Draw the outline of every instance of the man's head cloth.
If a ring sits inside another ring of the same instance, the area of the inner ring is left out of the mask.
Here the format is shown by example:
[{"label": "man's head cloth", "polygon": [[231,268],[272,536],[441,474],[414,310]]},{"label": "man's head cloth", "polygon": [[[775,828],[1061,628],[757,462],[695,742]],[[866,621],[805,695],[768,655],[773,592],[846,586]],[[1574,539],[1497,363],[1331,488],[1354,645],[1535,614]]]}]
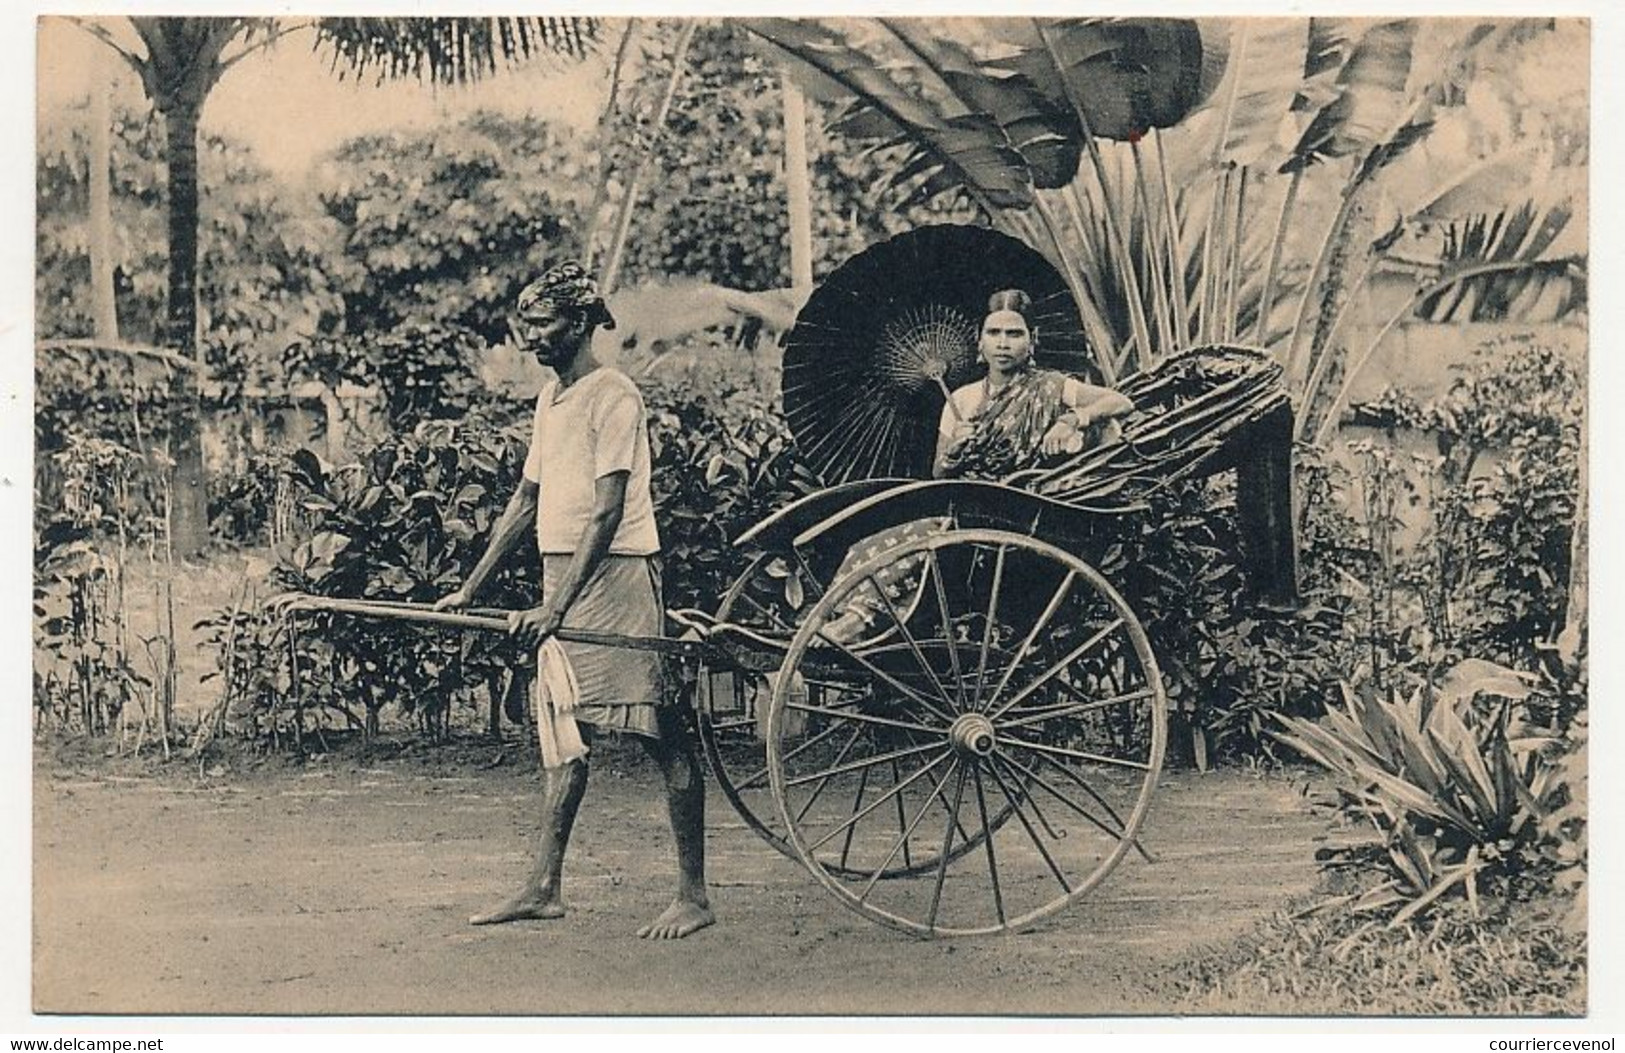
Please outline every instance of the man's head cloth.
[{"label": "man's head cloth", "polygon": [[602,325],[606,329],[615,329],[615,322],[599,292],[597,284],[576,261],[570,260],[555,265],[521,291],[515,307],[521,317],[539,308],[545,307],[562,316],[584,317],[590,326]]}]

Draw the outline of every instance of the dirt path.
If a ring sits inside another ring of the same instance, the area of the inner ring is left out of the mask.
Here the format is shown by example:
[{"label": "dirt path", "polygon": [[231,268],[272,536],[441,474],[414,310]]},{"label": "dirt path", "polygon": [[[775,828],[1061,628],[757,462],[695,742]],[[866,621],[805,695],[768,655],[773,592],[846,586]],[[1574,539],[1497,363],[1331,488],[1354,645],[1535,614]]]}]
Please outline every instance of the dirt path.
[{"label": "dirt path", "polygon": [[844,910],[793,863],[762,844],[711,794],[708,851],[721,925],[680,944],[649,945],[631,933],[669,897],[669,844],[652,772],[631,754],[606,754],[596,769],[573,846],[566,893],[574,912],[564,921],[471,929],[465,917],[518,883],[533,828],[534,762],[526,757],[482,770],[490,749],[469,747],[448,758],[318,764],[306,768],[190,782],[172,775],[123,777],[70,769],[41,754],[35,774],[34,1008],[40,1012],[111,1013],[481,1014],[1152,1013],[1172,1009],[1168,993],[1146,988],[1144,979],[1207,947],[1232,941],[1314,884],[1313,841],[1323,830],[1289,782],[1234,773],[1166,775],[1146,830],[1157,864],[1129,857],[1091,897],[1032,932],[1016,936],[926,942],[891,933]]}]

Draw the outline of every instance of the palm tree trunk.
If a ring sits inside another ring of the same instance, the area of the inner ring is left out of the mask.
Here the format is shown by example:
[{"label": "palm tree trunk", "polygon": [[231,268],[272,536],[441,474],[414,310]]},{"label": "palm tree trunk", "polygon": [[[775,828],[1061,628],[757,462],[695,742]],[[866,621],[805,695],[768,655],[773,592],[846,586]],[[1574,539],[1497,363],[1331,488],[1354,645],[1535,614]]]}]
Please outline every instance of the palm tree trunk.
[{"label": "palm tree trunk", "polygon": [[171,455],[174,459],[173,498],[170,528],[174,555],[184,559],[200,553],[208,541],[206,482],[201,443],[202,404],[200,387],[203,374],[202,352],[198,340],[197,282],[199,203],[197,138],[200,101],[181,96],[170,99],[163,111],[167,135],[169,268],[165,341],[175,353],[196,363],[196,369],[178,372],[176,396],[171,401]]},{"label": "palm tree trunk", "polygon": [[813,282],[811,231],[811,184],[807,143],[805,99],[799,87],[786,75],[782,79],[785,150],[784,156],[787,197],[787,219],[789,231],[791,284],[800,299],[811,295]]},{"label": "palm tree trunk", "polygon": [[111,208],[111,75],[103,68],[91,89],[89,183],[89,248],[94,334],[100,340],[117,343],[119,335],[114,287],[113,238]]},{"label": "palm tree trunk", "polygon": [[1582,404],[1578,466],[1578,488],[1570,546],[1570,561],[1567,591],[1563,609],[1562,625],[1557,640],[1559,658],[1572,670],[1577,670],[1586,653],[1588,633],[1589,561],[1589,443],[1585,408]]},{"label": "palm tree trunk", "polygon": [[[616,289],[631,221],[641,190],[641,184],[656,146],[652,144],[641,155],[627,183],[612,232],[612,239],[600,277],[601,289],[606,296]],[[687,51],[698,25],[698,19],[684,19],[674,50],[670,73],[662,98],[652,122],[653,134],[657,144],[662,134],[685,69]]]},{"label": "palm tree trunk", "polygon": [[615,126],[620,107],[620,88],[626,60],[639,28],[639,19],[628,18],[615,54],[605,103],[597,126],[597,138],[599,157],[597,177],[593,198],[583,219],[582,242],[583,264],[591,272],[596,264],[601,215],[607,198],[609,181],[612,172],[611,148],[615,133]]}]

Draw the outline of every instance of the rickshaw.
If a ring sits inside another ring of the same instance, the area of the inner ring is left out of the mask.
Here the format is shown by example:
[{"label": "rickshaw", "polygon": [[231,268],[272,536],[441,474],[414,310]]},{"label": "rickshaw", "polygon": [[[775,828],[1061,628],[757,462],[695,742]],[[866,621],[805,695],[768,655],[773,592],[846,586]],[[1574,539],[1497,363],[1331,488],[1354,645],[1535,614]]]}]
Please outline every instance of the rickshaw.
[{"label": "rickshaw", "polygon": [[[1191,478],[1233,468],[1251,601],[1287,606],[1296,594],[1289,481],[1291,410],[1275,363],[1261,352],[1233,346],[1196,347],[1118,385],[1136,404],[1119,437],[1061,461],[997,480],[929,479],[929,458],[946,390],[976,376],[976,330],[987,295],[999,287],[1025,287],[1039,307],[1039,362],[1084,374],[1091,368],[1076,306],[1049,262],[1019,241],[979,227],[922,227],[867,249],[835,271],[810,297],[784,341],[783,407],[802,460],[826,485],[759,522],[734,542],[743,567],[714,612],[670,611],[677,632],[660,641],[575,634],[573,638],[663,650],[682,659],[704,752],[719,789],[749,830],[803,865],[841,904],[878,923],[922,937],[1022,931],[1078,902],[1130,854],[1153,859],[1143,828],[1168,747],[1168,700],[1149,638],[1131,604],[1097,567],[1103,522],[1145,511],[1160,491]],[[479,615],[443,615],[447,624],[479,624]]]}]

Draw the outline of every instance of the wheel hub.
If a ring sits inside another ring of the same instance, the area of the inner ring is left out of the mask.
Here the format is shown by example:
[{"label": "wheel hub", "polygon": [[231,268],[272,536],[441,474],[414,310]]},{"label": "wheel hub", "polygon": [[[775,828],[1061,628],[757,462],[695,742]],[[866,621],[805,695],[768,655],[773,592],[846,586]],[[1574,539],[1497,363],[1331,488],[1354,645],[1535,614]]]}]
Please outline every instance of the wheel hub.
[{"label": "wheel hub", "polygon": [[989,756],[993,751],[996,739],[994,726],[987,717],[979,713],[966,713],[957,718],[949,729],[949,740],[952,746],[961,757],[969,759]]}]

